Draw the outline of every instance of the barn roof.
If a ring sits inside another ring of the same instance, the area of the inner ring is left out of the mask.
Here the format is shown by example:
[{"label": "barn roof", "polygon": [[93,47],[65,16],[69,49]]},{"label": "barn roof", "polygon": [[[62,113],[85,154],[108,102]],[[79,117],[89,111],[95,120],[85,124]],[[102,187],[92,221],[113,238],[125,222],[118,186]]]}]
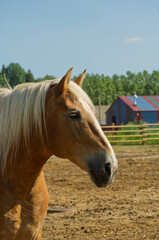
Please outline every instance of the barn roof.
[{"label": "barn roof", "polygon": [[134,103],[134,96],[119,96],[120,99],[126,104],[134,111],[159,111],[159,96],[138,96],[138,98],[136,100],[136,106]]}]

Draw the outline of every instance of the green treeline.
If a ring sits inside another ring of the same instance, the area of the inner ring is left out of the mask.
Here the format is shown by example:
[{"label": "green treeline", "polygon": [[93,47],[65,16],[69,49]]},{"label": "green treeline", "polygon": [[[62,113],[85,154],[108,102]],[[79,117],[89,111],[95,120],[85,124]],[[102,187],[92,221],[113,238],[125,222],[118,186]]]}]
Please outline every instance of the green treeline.
[{"label": "green treeline", "polygon": [[[129,71],[126,72],[126,75],[120,75],[114,74],[112,77],[103,75],[95,74],[87,74],[83,86],[83,88],[89,96],[95,105],[97,105],[99,100],[99,95],[101,99],[101,104],[106,105],[110,104],[119,96],[127,95],[128,96],[132,95],[136,92],[137,95],[159,95],[159,71],[154,71],[150,75],[146,70],[135,74]],[[3,64],[0,74],[0,87],[7,87],[6,83],[4,80],[4,72],[9,82],[9,84],[13,87],[18,84],[26,82],[34,82],[41,81],[47,79],[52,79],[56,77],[48,75],[41,78],[35,79],[31,71],[29,70],[26,72],[20,65],[15,63],[11,63],[6,68]]]},{"label": "green treeline", "polygon": [[145,71],[135,74],[129,71],[127,71],[126,75],[122,75],[120,76],[115,74],[111,77],[102,75],[94,74],[89,75],[88,73],[84,82],[84,89],[90,97],[95,105],[98,104],[99,95],[101,99],[101,103],[106,105],[110,104],[119,96],[134,96],[135,91],[137,95],[159,95],[159,71],[153,71],[152,75]]},{"label": "green treeline", "polygon": [[0,74],[0,87],[7,87],[6,81],[4,79],[4,75],[5,75],[11,87],[13,87],[19,84],[27,82],[36,82],[55,78],[54,76],[46,75],[45,77],[41,78],[35,79],[30,69],[26,72],[19,64],[15,63],[10,63],[9,66],[5,67],[3,64]]}]

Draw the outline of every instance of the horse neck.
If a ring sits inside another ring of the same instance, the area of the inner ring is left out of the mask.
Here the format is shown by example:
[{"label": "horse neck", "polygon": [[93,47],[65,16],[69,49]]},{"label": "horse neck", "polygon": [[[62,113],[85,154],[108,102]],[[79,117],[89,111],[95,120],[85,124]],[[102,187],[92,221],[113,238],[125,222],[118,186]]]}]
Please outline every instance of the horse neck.
[{"label": "horse neck", "polygon": [[34,185],[35,185],[38,178],[42,170],[44,165],[47,160],[51,155],[51,154],[46,151],[42,142],[39,142],[39,139],[34,139],[34,141],[31,141],[29,149],[23,146],[25,145],[21,144],[20,145],[19,150],[16,156],[12,161],[13,165],[8,164],[7,169],[7,181],[9,188],[13,191],[17,193],[20,193],[22,198],[26,198],[25,197],[31,190]]}]

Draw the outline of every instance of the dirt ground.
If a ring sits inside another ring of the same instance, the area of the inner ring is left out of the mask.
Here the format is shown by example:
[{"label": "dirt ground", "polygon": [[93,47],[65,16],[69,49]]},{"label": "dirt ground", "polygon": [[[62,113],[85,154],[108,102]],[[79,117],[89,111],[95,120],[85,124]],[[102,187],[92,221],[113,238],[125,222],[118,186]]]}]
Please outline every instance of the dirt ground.
[{"label": "dirt ground", "polygon": [[159,239],[159,146],[114,146],[119,165],[119,170],[116,176],[114,183],[105,188],[97,188],[91,181],[86,173],[78,168],[69,161],[60,159],[54,157],[48,161],[45,167],[45,175],[50,197],[49,204],[49,208],[69,208],[70,211],[61,213],[48,214],[45,220],[42,240],[61,240],[65,239],[72,240],[148,240]]}]

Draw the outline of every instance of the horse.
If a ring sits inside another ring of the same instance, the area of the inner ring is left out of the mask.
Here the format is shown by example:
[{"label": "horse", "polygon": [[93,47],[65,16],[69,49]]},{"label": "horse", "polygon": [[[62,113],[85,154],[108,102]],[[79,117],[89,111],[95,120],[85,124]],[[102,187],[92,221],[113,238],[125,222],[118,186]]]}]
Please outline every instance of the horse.
[{"label": "horse", "polygon": [[43,170],[44,165],[49,158],[53,155],[62,158],[66,158],[84,170],[89,173],[90,177],[97,187],[104,187],[113,182],[118,166],[117,160],[113,149],[102,130],[94,114],[94,107],[89,97],[82,89],[82,85],[85,75],[85,71],[73,81],[71,81],[72,67],[61,79],[49,80],[36,83],[26,83],[16,86],[12,89],[4,88],[0,89],[0,240],[41,240],[43,222],[47,213],[48,203],[48,192],[44,177]]}]

